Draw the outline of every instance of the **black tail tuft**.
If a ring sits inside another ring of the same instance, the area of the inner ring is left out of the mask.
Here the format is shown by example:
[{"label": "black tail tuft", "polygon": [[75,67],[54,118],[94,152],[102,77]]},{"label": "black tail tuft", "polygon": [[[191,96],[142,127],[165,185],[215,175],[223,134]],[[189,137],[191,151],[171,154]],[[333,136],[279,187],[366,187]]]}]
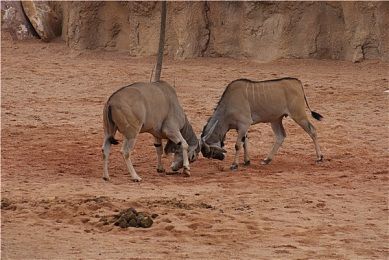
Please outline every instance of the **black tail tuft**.
[{"label": "black tail tuft", "polygon": [[119,144],[119,141],[117,140],[112,136],[111,135],[108,139],[108,140],[111,144],[115,145]]},{"label": "black tail tuft", "polygon": [[316,112],[312,111],[311,112],[312,118],[313,116],[316,120],[321,121],[321,120],[323,117],[323,116]]}]

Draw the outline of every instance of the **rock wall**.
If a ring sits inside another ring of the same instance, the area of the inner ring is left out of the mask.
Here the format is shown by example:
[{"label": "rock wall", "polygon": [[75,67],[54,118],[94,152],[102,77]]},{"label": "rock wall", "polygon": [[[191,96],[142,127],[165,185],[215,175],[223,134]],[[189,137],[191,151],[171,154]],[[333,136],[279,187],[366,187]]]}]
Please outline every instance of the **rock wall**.
[{"label": "rock wall", "polygon": [[8,32],[11,36],[13,40],[19,40],[37,37],[40,37],[34,33],[34,28],[25,14],[21,2],[15,1],[1,1],[1,27],[4,32]]},{"label": "rock wall", "polygon": [[35,31],[44,42],[48,42],[57,37],[61,35],[62,27],[61,11],[56,11],[55,6],[51,7],[51,5],[44,1],[39,1],[25,0],[21,2],[25,14],[28,18],[35,30]]},{"label": "rock wall", "polygon": [[[252,2],[248,1],[230,2],[225,1],[215,2],[191,2],[167,2],[167,24],[165,54],[179,58],[187,58],[203,56],[218,57],[247,58],[266,61],[282,58],[304,58],[348,60],[356,62],[365,59],[389,60],[388,44],[389,40],[388,30],[389,26],[389,2]],[[145,55],[156,55],[159,39],[161,2],[81,2],[74,2],[49,2],[62,20],[62,37],[72,49],[102,49],[110,51],[122,51],[134,56]]]}]

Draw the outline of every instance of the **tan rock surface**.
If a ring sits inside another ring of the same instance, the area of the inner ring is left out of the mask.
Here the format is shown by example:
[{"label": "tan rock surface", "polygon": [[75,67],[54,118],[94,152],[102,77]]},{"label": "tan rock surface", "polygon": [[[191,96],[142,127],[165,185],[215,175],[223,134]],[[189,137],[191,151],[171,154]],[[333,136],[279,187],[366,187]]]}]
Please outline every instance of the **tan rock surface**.
[{"label": "tan rock surface", "polygon": [[46,1],[35,1],[30,0],[26,1],[22,1],[22,5],[25,13],[28,18],[38,34],[44,42],[48,42],[61,35],[62,31],[62,23],[61,16],[52,8],[50,3]]},{"label": "tan rock surface", "polygon": [[[176,58],[185,58],[202,56],[242,58],[248,58],[264,61],[286,58],[301,58],[334,59],[356,61],[367,59],[388,60],[389,2],[235,2],[212,1],[208,2],[167,2],[167,31],[165,53]],[[160,12],[161,4],[154,2],[64,2],[62,6],[64,21],[62,37],[72,49],[101,49],[126,51],[132,56],[145,55],[155,55],[157,51],[159,32]]]}]

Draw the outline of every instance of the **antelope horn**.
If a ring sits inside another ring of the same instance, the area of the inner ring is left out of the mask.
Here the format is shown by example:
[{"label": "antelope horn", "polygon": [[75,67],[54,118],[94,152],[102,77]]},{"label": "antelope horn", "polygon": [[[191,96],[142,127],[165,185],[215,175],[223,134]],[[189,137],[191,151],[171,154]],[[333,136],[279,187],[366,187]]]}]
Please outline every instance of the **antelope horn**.
[{"label": "antelope horn", "polygon": [[227,151],[219,146],[217,145],[209,145],[210,148],[213,148],[223,153],[227,153]]},{"label": "antelope horn", "polygon": [[206,147],[205,148],[208,154],[209,151],[210,153],[210,147],[205,141],[203,137],[202,139],[200,135],[199,140],[199,146],[201,151],[202,147]]},{"label": "antelope horn", "polygon": [[216,120],[216,121],[212,126],[208,133],[203,137],[202,136],[202,140],[204,143],[209,139],[213,132],[218,122],[218,120]]}]

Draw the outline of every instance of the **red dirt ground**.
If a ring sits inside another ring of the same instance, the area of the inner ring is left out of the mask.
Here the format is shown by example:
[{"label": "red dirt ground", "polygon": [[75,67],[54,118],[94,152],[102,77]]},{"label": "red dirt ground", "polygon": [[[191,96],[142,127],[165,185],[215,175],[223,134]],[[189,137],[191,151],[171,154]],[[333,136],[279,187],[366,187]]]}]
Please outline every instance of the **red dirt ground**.
[{"label": "red dirt ground", "polygon": [[[265,63],[255,61],[214,58],[179,60],[165,59],[162,78],[174,85],[181,102],[197,134],[201,131],[227,84],[232,80],[243,77],[259,80],[288,76],[297,77],[303,81],[310,106],[325,117],[322,122],[314,122],[325,159],[324,164],[316,164],[313,144],[308,135],[289,118],[283,120],[288,137],[270,165],[260,164],[275,140],[268,124],[253,125],[249,132],[252,166],[242,166],[236,171],[227,170],[233,159],[235,132],[230,131],[226,142],[227,158],[223,161],[214,161],[202,157],[191,165],[191,177],[185,178],[180,175],[169,176],[155,173],[156,159],[151,134],[141,134],[132,156],[135,168],[144,181],[140,183],[132,182],[120,154],[120,145],[111,149],[110,165],[111,183],[103,180],[101,148],[103,139],[102,112],[104,103],[111,93],[120,87],[138,81],[148,81],[156,58],[129,57],[127,53],[115,53],[96,51],[72,51],[61,41],[45,44],[38,40],[14,42],[4,32],[1,44],[2,139],[1,192],[1,259],[247,259],[388,259],[388,95],[388,64],[376,61],[357,63],[327,60],[283,60]],[[135,228],[122,229],[111,224],[112,216],[129,207],[158,215],[152,227],[147,229]],[[170,165],[172,157],[163,158],[165,168]]]}]

